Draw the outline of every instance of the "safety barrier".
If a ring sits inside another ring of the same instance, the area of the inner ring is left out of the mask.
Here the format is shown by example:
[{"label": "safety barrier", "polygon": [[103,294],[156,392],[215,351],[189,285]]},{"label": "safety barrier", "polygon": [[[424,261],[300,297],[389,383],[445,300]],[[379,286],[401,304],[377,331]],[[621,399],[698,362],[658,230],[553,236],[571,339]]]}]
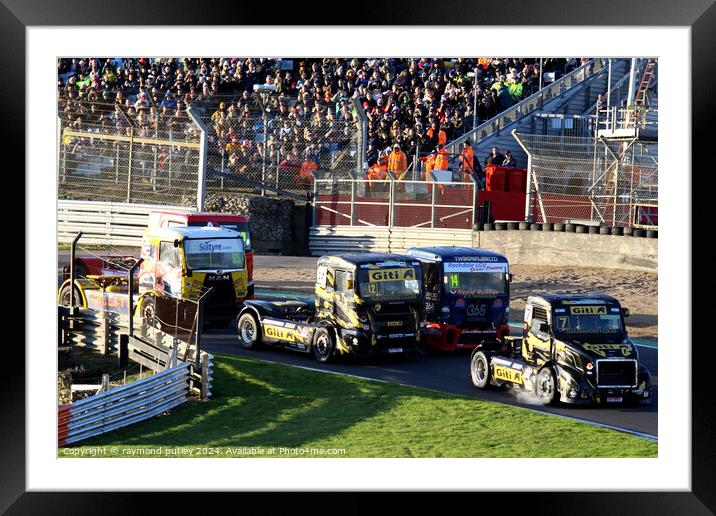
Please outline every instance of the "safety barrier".
[{"label": "safety barrier", "polygon": [[312,256],[350,252],[368,251],[377,252],[404,252],[407,248],[419,246],[447,245],[466,246],[472,246],[472,231],[468,229],[428,229],[422,228],[339,226],[313,226],[309,234],[309,249]]},{"label": "safety barrier", "polygon": [[[63,446],[153,417],[183,403],[191,396],[197,396],[202,399],[210,399],[213,376],[213,356],[201,350],[197,356],[197,347],[145,324],[141,325],[136,336],[126,335],[127,317],[85,308],[57,306],[60,319],[60,346],[82,347],[89,350],[95,350],[107,355],[113,352],[117,353],[120,363],[128,359],[155,372],[152,376],[109,390],[109,375],[103,375],[103,382],[95,395],[58,407],[58,445]],[[74,390],[90,390],[93,386],[83,385]],[[96,321],[100,321],[101,335],[97,335]]]},{"label": "safety barrier", "polygon": [[79,231],[83,233],[83,244],[117,245],[124,246],[140,246],[143,233],[147,227],[149,212],[153,210],[170,210],[193,211],[195,207],[177,206],[91,201],[80,201],[60,199],[57,206],[57,226],[59,243],[71,243]]},{"label": "safety barrier", "polygon": [[186,402],[189,398],[189,387],[191,371],[191,363],[180,363],[175,366],[146,378],[69,404],[58,407],[58,446],[64,446],[148,419]]}]

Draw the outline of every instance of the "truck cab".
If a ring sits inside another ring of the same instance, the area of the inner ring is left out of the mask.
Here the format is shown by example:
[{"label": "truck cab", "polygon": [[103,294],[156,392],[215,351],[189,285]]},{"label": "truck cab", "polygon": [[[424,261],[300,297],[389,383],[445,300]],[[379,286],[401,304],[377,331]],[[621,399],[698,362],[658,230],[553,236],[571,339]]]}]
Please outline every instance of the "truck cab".
[{"label": "truck cab", "polygon": [[421,261],[423,272],[424,299],[421,305],[421,328],[422,336],[428,348],[444,351],[452,351],[458,349],[473,349],[477,347],[496,348],[502,346],[503,338],[509,334],[509,301],[511,276],[507,259],[501,254],[483,249],[463,247],[440,246],[410,248],[405,253]]},{"label": "truck cab", "polygon": [[524,317],[522,338],[508,337],[511,352],[503,354],[474,353],[471,362],[471,376],[476,387],[507,384],[530,391],[548,404],[559,401],[572,404],[633,402],[647,404],[651,402],[652,384],[650,372],[639,362],[638,350],[628,337],[624,320],[630,313],[614,297],[602,294],[543,294],[528,296]]},{"label": "truck cab", "polygon": [[318,361],[327,362],[335,355],[348,354],[367,356],[378,354],[401,353],[416,349],[419,341],[419,314],[422,295],[422,270],[419,260],[406,255],[375,253],[353,253],[336,256],[324,256],[318,259],[314,299],[310,302],[253,300],[247,301],[238,321],[238,333],[240,344],[247,349],[260,342],[305,352],[312,352]]},{"label": "truck cab", "polygon": [[140,298],[140,310],[143,316],[162,318],[157,298],[164,296],[197,301],[212,287],[212,293],[205,299],[204,319],[217,325],[225,325],[234,318],[247,294],[247,279],[245,253],[242,238],[234,231],[216,227],[177,227],[148,229],[143,236],[141,251],[142,262],[138,275]]},{"label": "truck cab", "polygon": [[243,239],[246,258],[246,267],[248,278],[248,284],[247,299],[253,299],[254,295],[253,265],[254,255],[249,228],[249,218],[241,215],[224,213],[160,210],[154,210],[149,213],[148,227],[154,229],[180,227],[186,226],[191,227],[200,227],[215,226],[220,227],[238,232]]}]

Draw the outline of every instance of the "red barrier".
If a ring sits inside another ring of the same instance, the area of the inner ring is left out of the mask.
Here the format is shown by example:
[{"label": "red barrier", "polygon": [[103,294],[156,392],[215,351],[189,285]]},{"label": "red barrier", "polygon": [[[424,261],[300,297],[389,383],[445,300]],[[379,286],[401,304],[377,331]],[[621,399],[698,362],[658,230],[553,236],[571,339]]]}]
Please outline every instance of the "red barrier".
[{"label": "red barrier", "polygon": [[526,192],[526,184],[527,170],[523,168],[505,167],[493,165],[487,165],[485,169],[486,179],[486,190],[492,192],[496,191],[507,192]]}]

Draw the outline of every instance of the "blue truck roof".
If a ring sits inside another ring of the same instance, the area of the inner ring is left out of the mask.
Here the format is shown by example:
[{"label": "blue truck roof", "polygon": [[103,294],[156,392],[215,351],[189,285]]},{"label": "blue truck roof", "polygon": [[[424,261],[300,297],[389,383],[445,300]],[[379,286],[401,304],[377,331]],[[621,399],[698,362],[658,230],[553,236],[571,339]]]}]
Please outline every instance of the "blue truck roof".
[{"label": "blue truck roof", "polygon": [[491,257],[496,259],[495,261],[506,262],[508,261],[505,256],[493,251],[478,248],[454,246],[436,246],[434,247],[414,247],[407,250],[406,254],[415,257],[435,261],[451,262],[464,257]]}]

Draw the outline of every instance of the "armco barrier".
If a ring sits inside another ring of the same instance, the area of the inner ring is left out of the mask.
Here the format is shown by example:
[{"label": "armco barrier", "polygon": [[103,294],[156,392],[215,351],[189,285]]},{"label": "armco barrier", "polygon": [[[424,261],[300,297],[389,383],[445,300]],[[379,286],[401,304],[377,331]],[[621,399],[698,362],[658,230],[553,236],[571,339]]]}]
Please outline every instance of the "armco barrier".
[{"label": "armco barrier", "polygon": [[141,380],[62,406],[58,407],[58,446],[62,447],[84,439],[118,429],[160,414],[185,402],[189,399],[190,363],[181,363],[173,367]]},{"label": "armco barrier", "polygon": [[408,247],[438,245],[461,245],[468,246],[472,245],[472,231],[468,229],[435,229],[367,226],[315,226],[310,229],[309,238],[309,248],[311,256],[319,256],[325,254],[362,251],[385,252],[404,252]]},{"label": "armco barrier", "polygon": [[170,210],[193,211],[193,207],[89,201],[80,201],[60,199],[57,206],[57,226],[59,243],[70,243],[81,230],[83,234],[82,243],[89,244],[130,246],[140,246],[142,235],[147,226],[149,212],[156,209]]}]

